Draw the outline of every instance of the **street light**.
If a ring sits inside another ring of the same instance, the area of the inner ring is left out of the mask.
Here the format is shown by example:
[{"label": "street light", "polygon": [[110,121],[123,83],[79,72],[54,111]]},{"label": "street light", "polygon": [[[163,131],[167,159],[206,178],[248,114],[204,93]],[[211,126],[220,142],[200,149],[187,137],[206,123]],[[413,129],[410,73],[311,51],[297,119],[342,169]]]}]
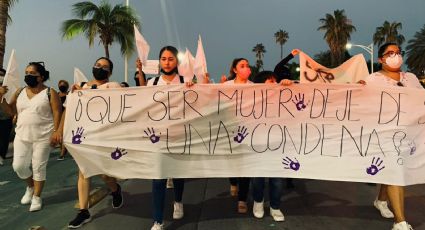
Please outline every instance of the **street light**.
[{"label": "street light", "polygon": [[[125,56],[125,73],[124,78],[125,76],[125,82],[128,82],[128,58],[126,54]],[[129,7],[129,0],[126,0],[126,7]]]},{"label": "street light", "polygon": [[350,43],[347,43],[346,45],[346,49],[348,50],[352,48],[353,47],[359,47],[367,51],[371,56],[371,65],[370,63],[371,69],[371,73],[375,72],[374,71],[373,65],[374,61],[373,56],[374,50],[374,46],[372,42],[371,44],[367,46],[354,44]]}]

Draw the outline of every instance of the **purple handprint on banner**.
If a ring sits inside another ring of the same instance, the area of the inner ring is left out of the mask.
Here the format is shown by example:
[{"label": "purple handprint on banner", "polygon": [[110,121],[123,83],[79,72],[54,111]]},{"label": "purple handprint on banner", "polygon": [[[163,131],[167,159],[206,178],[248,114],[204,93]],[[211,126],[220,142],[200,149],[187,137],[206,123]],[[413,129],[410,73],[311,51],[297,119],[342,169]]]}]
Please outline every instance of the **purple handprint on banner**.
[{"label": "purple handprint on banner", "polygon": [[411,155],[415,154],[416,150],[416,145],[414,141],[410,141],[412,142],[409,142],[408,146],[410,147],[410,155]]},{"label": "purple handprint on banner", "polygon": [[295,161],[294,161],[288,157],[284,158],[283,159],[282,165],[286,165],[285,169],[290,169],[296,171],[298,171],[300,167],[300,164],[296,158],[295,157]]},{"label": "purple handprint on banner", "polygon": [[297,98],[297,95],[295,95],[295,100],[292,100],[292,101],[295,105],[298,111],[302,111],[303,110],[307,107],[308,103],[305,103],[305,101],[304,94],[299,93]]},{"label": "purple handprint on banner", "polygon": [[75,133],[74,134],[74,130],[72,130],[72,144],[79,144],[83,141],[81,139],[84,131],[83,127],[78,127]]},{"label": "purple handprint on banner", "polygon": [[367,174],[374,176],[375,175],[380,171],[386,167],[384,166],[383,166],[380,168],[379,168],[383,162],[379,157],[377,158],[373,157],[371,164],[371,166],[366,169]]},{"label": "purple handprint on banner", "polygon": [[144,132],[147,136],[148,137],[149,137],[152,143],[157,143],[160,139],[160,137],[155,134],[154,128],[147,128],[147,130],[144,130]]},{"label": "purple handprint on banner", "polygon": [[238,143],[244,142],[242,141],[247,137],[249,133],[247,132],[247,128],[243,126],[238,126],[238,131],[235,137],[234,136],[234,141]]},{"label": "purple handprint on banner", "polygon": [[127,151],[124,149],[118,148],[118,147],[114,150],[116,151],[111,152],[111,157],[112,159],[117,160],[121,158],[123,156],[127,154]]}]

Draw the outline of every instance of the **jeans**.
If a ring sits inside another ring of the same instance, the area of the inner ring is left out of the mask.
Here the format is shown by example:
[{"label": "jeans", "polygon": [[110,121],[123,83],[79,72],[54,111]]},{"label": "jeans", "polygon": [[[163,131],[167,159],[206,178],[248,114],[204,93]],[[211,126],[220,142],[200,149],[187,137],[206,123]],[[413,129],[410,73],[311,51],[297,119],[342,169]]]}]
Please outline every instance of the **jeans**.
[{"label": "jeans", "polygon": [[[269,178],[269,190],[270,204],[271,208],[275,209],[279,209],[280,207],[280,201],[283,187],[283,183],[281,178]],[[264,198],[265,178],[253,178],[253,197],[255,202],[261,202],[265,199]]]},{"label": "jeans", "polygon": [[[166,183],[167,179],[155,179],[152,181],[152,185],[153,207],[153,221],[162,224],[163,220],[164,205],[166,190]],[[184,179],[173,179],[174,186],[175,202],[181,202],[184,188]]]}]

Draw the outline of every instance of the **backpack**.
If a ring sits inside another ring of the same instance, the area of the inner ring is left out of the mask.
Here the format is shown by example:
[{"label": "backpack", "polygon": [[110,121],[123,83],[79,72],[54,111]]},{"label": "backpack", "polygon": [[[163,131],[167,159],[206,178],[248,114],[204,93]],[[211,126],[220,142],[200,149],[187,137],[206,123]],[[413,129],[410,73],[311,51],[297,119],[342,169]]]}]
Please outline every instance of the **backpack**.
[{"label": "backpack", "polygon": [[[157,85],[159,80],[160,76],[156,76],[158,77],[155,77],[153,84],[153,85]],[[184,83],[184,77],[179,75],[180,83]]]}]

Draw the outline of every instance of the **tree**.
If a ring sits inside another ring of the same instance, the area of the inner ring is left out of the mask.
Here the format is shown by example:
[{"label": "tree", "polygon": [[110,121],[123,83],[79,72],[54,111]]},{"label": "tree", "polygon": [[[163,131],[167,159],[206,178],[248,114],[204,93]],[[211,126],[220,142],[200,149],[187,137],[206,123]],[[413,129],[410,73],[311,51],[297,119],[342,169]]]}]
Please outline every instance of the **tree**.
[{"label": "tree", "polygon": [[252,51],[255,52],[256,57],[257,59],[256,64],[256,68],[259,70],[263,68],[263,63],[262,58],[264,57],[264,53],[266,53],[266,51],[264,45],[262,43],[258,43],[253,49]]},{"label": "tree", "polygon": [[329,46],[331,55],[331,66],[338,66],[343,62],[344,58],[345,47],[348,41],[350,40],[352,32],[356,31],[356,28],[351,24],[351,20],[349,20],[345,14],[344,10],[335,10],[333,15],[331,14],[326,14],[324,18],[319,19],[319,21],[322,25],[317,29],[320,31],[325,31],[324,39],[325,39]]},{"label": "tree", "polygon": [[281,47],[281,52],[280,56],[282,60],[283,57],[283,45],[288,41],[289,37],[289,36],[288,32],[284,31],[281,29],[274,34],[274,36],[277,44],[278,43]]},{"label": "tree", "polygon": [[405,40],[404,36],[400,34],[399,33],[398,31],[402,29],[402,23],[398,22],[394,22],[390,23],[387,21],[385,21],[382,26],[376,28],[376,30],[373,36],[373,40],[374,44],[378,46],[378,47],[385,43],[392,42],[399,44],[397,45],[402,45],[402,44]]},{"label": "tree", "polygon": [[17,0],[0,0],[0,68],[2,68],[4,63],[4,57],[6,45],[6,33],[7,25],[11,22],[11,18],[9,14],[9,11],[13,4],[17,2]]},{"label": "tree", "polygon": [[406,47],[407,51],[407,58],[406,62],[410,70],[418,76],[424,76],[425,74],[425,24],[422,29],[419,31],[415,33],[414,37],[410,40],[408,42],[408,46]]},{"label": "tree", "polygon": [[105,56],[109,58],[109,46],[111,46],[113,42],[118,42],[120,45],[122,55],[129,55],[133,52],[135,47],[134,40],[134,30],[133,25],[140,26],[140,23],[134,11],[129,7],[119,4],[112,7],[107,1],[102,1],[99,6],[87,1],[74,4],[72,11],[77,18],[75,19],[70,19],[63,22],[61,28],[62,38],[69,40],[83,33],[85,37],[89,40],[89,47],[92,47],[95,39],[98,36],[105,50]]}]

